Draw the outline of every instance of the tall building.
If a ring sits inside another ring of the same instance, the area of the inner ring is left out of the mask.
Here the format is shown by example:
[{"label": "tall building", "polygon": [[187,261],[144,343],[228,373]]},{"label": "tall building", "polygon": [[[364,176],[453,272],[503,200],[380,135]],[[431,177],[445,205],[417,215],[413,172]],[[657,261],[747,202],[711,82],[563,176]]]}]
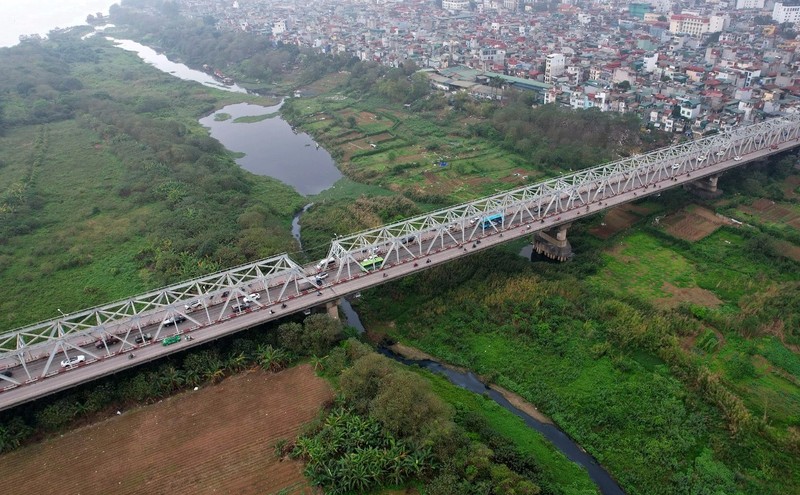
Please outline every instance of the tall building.
[{"label": "tall building", "polygon": [[764,9],[765,4],[765,0],[736,0],[735,9]]},{"label": "tall building", "polygon": [[634,3],[629,4],[628,9],[629,14],[633,17],[644,19],[645,14],[649,13],[654,9],[651,5],[647,3],[638,3],[634,2]]},{"label": "tall building", "polygon": [[565,56],[557,53],[547,55],[545,63],[545,82],[549,83],[553,83],[555,78],[563,74],[565,69]]},{"label": "tall building", "polygon": [[800,4],[794,5],[781,3],[775,3],[772,14],[772,19],[780,23],[796,23],[800,22]]},{"label": "tall building", "polygon": [[442,8],[451,12],[456,12],[468,10],[470,5],[468,0],[442,0]]},{"label": "tall building", "polygon": [[670,31],[675,34],[688,34],[692,36],[699,36],[706,33],[717,32],[722,32],[728,22],[727,16],[719,16],[703,17],[685,14],[675,14],[670,17]]}]

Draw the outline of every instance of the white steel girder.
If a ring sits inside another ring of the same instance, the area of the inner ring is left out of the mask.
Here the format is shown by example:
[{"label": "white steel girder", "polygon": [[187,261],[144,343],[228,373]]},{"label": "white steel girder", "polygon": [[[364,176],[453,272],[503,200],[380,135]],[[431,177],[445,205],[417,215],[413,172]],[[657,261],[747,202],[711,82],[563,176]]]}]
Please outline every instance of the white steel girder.
[{"label": "white steel girder", "polygon": [[[399,262],[401,255],[408,254],[420,259],[451,241],[460,244],[475,242],[488,231],[503,230],[508,224],[539,221],[554,215],[557,222],[563,212],[605,201],[609,198],[636,189],[647,189],[649,185],[696,172],[701,176],[704,168],[724,161],[800,139],[800,115],[791,115],[737,128],[714,135],[627,158],[446,208],[336,239],[332,242],[328,256],[339,261],[335,281],[354,277],[352,266],[358,267],[357,272],[368,271],[358,263],[379,252],[384,258],[380,267]],[[163,317],[182,316],[195,325],[200,326],[200,315],[185,310],[184,305],[201,302],[207,322],[212,323],[208,310],[209,303],[223,304],[222,315],[231,303],[253,291],[265,291],[267,305],[300,294],[303,286],[317,287],[311,277],[313,264],[304,268],[292,261],[286,253],[112,303],[21,328],[0,335],[0,360],[13,359],[20,364],[31,379],[26,362],[47,356],[48,362],[41,376],[47,375],[59,351],[74,348],[96,360],[102,354],[111,355],[107,345],[97,353],[85,350],[86,344],[114,336],[122,341],[122,350],[133,348],[136,336],[144,340],[143,328],[159,323],[153,339],[157,340],[164,331]],[[489,221],[488,216],[501,215],[497,222]],[[279,290],[276,299],[270,293],[270,288]]]},{"label": "white steel girder", "polygon": [[[398,244],[404,237],[413,236],[420,242],[423,238],[432,242],[428,251],[447,233],[459,243],[468,243],[483,233],[480,227],[481,219],[499,213],[503,215],[501,225],[516,221],[522,214],[537,220],[590,204],[639,188],[647,189],[649,185],[677,176],[699,171],[711,165],[786,142],[800,139],[800,115],[790,115],[746,126],[591,168],[432,212],[337,239],[332,242],[328,257],[338,260],[337,280],[352,278],[351,262],[357,264],[376,252],[386,252],[383,264],[390,263],[390,255],[399,251]],[[414,257],[425,256],[421,252]]]},{"label": "white steel girder", "polygon": [[[52,373],[57,354],[69,348],[78,350],[92,360],[111,354],[105,342],[112,336],[122,341],[122,351],[135,347],[134,340],[138,335],[144,341],[143,327],[159,322],[158,328],[152,338],[157,341],[164,333],[163,317],[183,316],[194,325],[201,326],[197,313],[187,311],[183,305],[198,301],[202,302],[207,322],[211,320],[207,307],[212,299],[223,300],[226,308],[232,300],[243,297],[252,292],[280,286],[279,299],[300,293],[299,282],[312,282],[302,267],[289,258],[285,253],[277,256],[247,264],[123,300],[31,325],[0,335],[0,360],[10,358],[21,364],[47,356],[47,363],[40,377]],[[87,344],[102,341],[104,347],[95,352],[86,349]],[[267,302],[272,303],[270,293],[266,291]],[[263,306],[263,302],[253,301],[256,305]],[[28,379],[36,378],[29,374]]]}]

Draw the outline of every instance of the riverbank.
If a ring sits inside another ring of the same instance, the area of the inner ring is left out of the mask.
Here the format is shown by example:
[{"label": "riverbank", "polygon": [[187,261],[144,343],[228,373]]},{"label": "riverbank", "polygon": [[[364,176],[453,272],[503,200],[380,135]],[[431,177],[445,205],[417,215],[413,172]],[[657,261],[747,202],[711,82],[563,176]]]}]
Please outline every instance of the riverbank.
[{"label": "riverbank", "polygon": [[[72,312],[277,253],[293,251],[295,245],[288,228],[292,217],[307,201],[289,187],[267,177],[259,177],[243,171],[197,119],[227,104],[255,100],[257,96],[208,89],[163,73],[141,61],[137,54],[117,48],[100,36],[81,40],[77,37],[63,42],[88,58],[63,63],[76,87],[48,86],[47,60],[60,57],[61,46],[45,43],[3,49],[0,59],[10,70],[0,89],[9,96],[4,101],[6,126],[0,145],[6,151],[0,171],[0,184],[19,185],[25,192],[0,219],[0,238],[4,239],[0,260],[0,329],[7,330],[53,317],[56,308]],[[45,90],[69,101],[69,115],[57,104],[33,116],[34,104]],[[14,89],[18,83],[39,89],[22,94]],[[49,302],[44,305],[29,305],[30,298]]]},{"label": "riverbank", "polygon": [[[554,425],[553,420],[540,412],[537,407],[523,398],[519,395],[496,384],[486,382],[485,378],[478,377],[480,381],[489,388],[499,393],[515,407],[525,413],[542,423]],[[386,347],[395,353],[407,359],[417,361],[430,360],[428,361],[439,362],[436,358],[416,348],[400,343],[395,343]],[[445,363],[439,363],[445,367],[461,373],[466,373],[470,370]]]}]

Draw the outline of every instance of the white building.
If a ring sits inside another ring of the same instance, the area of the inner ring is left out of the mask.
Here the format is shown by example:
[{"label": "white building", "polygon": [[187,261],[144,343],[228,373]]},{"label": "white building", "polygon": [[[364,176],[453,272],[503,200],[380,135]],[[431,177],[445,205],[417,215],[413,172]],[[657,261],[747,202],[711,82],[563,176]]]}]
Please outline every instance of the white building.
[{"label": "white building", "polygon": [[654,12],[659,13],[668,13],[672,11],[672,0],[649,0],[649,4],[653,7]]},{"label": "white building", "polygon": [[458,12],[462,11],[469,10],[469,0],[442,0],[442,8],[451,12]]},{"label": "white building", "polygon": [[792,23],[792,24],[800,22],[800,5],[794,6],[785,5],[782,3],[775,3],[772,14],[772,19],[780,23]]},{"label": "white building", "polygon": [[716,16],[704,17],[686,14],[675,14],[670,17],[670,31],[675,34],[688,34],[692,36],[699,36],[706,33],[722,32],[729,22],[728,16]]},{"label": "white building", "polygon": [[736,0],[735,9],[764,9],[765,4],[765,0]]},{"label": "white building", "polygon": [[643,63],[642,70],[647,73],[651,73],[656,70],[659,56],[658,53],[651,54],[653,55],[643,57]]},{"label": "white building", "polygon": [[565,58],[564,54],[555,53],[547,55],[545,63],[545,82],[552,83],[555,79],[557,77],[563,74],[565,69]]},{"label": "white building", "polygon": [[273,23],[272,30],[272,34],[276,35],[284,33],[290,29],[289,23],[284,19],[277,20]]}]

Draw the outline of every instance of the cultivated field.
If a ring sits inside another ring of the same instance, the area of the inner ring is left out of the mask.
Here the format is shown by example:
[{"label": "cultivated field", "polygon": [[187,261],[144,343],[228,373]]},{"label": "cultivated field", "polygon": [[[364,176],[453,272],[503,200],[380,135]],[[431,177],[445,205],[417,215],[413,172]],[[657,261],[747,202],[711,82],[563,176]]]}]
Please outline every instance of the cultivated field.
[{"label": "cultivated field", "polygon": [[258,370],[227,379],[221,384],[182,394],[62,436],[0,457],[0,476],[5,484],[7,494],[38,494],[53,493],[86,494],[198,494],[213,493],[250,494],[293,493],[315,493],[302,476],[302,463],[295,461],[277,459],[273,447],[278,440],[295,438],[301,426],[313,418],[324,403],[332,398],[331,388],[323,379],[316,377],[310,365],[300,365],[274,375]]},{"label": "cultivated field", "polygon": [[789,204],[778,203],[763,198],[755,201],[749,206],[739,208],[744,212],[754,216],[763,222],[769,223],[784,224],[792,227],[796,229],[800,229],[800,213],[796,207]]},{"label": "cultivated field", "polygon": [[718,229],[721,225],[730,225],[731,222],[723,218],[717,216],[714,212],[702,207],[693,205],[682,209],[675,213],[670,215],[661,221],[661,224],[667,233],[675,237],[687,240],[692,242],[697,241],[706,237]]},{"label": "cultivated field", "polygon": [[628,203],[611,209],[604,213],[602,224],[590,229],[590,233],[599,238],[604,240],[609,238],[617,233],[627,229],[636,223],[643,217],[651,213],[652,209],[644,205],[637,205]]}]

